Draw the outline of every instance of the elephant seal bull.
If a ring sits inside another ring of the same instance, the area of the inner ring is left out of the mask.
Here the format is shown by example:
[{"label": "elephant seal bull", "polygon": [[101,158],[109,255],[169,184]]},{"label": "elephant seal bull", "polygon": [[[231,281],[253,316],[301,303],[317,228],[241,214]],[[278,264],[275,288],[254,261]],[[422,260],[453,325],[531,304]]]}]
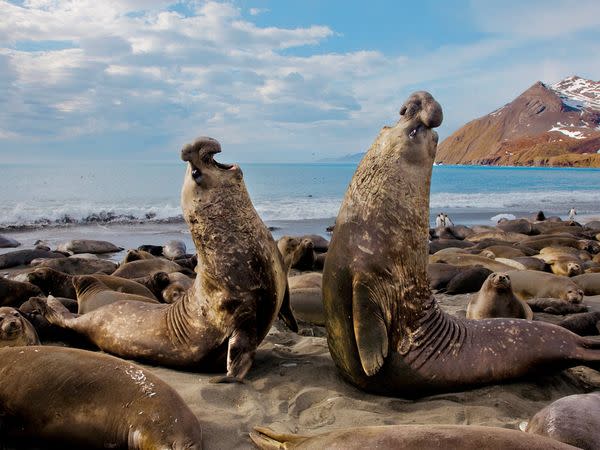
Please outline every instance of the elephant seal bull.
[{"label": "elephant seal bull", "polygon": [[[114,303],[80,316],[55,308],[51,304],[38,301],[37,306],[50,323],[82,333],[104,351],[127,358],[140,359],[163,365],[179,367],[192,367],[198,370],[223,370],[226,361],[227,375],[221,381],[240,381],[251,367],[257,347],[268,332],[282,305],[286,291],[287,281],[282,259],[271,234],[254,209],[244,183],[241,169],[236,165],[220,164],[213,159],[214,154],[220,152],[220,145],[215,139],[203,137],[184,147],[181,153],[182,159],[188,163],[181,194],[182,210],[197,250],[198,262],[197,275],[192,287],[181,300],[169,305],[127,301]],[[135,261],[128,264],[147,261]]]},{"label": "elephant seal bull", "polygon": [[578,365],[594,365],[600,363],[600,342],[581,337],[554,325],[515,319],[461,320],[447,314],[438,305],[429,288],[427,279],[429,203],[431,173],[437,145],[437,134],[431,128],[440,125],[442,118],[441,106],[428,93],[419,92],[412,95],[401,109],[401,118],[395,126],[384,128],[357,168],[347,191],[338,215],[323,274],[323,294],[329,349],[334,361],[344,378],[361,389],[382,394],[414,397],[436,392],[453,390],[518,378],[537,370],[545,373]]},{"label": "elephant seal bull", "polygon": [[0,348],[0,424],[3,432],[0,438],[0,446],[14,444],[21,448],[124,448],[201,449],[202,432],[198,420],[175,390],[146,369],[112,356],[76,349],[48,346]]}]

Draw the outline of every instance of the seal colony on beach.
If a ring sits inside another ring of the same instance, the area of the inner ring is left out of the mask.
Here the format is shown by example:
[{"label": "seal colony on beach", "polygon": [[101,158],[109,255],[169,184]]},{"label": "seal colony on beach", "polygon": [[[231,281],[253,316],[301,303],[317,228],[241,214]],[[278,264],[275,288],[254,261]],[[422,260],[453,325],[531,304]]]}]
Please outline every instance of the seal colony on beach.
[{"label": "seal colony on beach", "polygon": [[[442,109],[429,93],[418,92],[411,95],[400,110],[401,118],[395,126],[383,129],[357,168],[339,211],[323,274],[323,295],[329,347],[333,359],[344,378],[362,389],[382,394],[412,397],[512,379],[534,372],[558,370],[577,365],[600,362],[600,342],[583,338],[557,326],[521,320],[494,319],[477,321],[458,320],[442,311],[431,293],[427,279],[429,220],[429,196],[432,166],[436,151],[438,136],[432,129],[442,123]],[[498,232],[489,232],[491,238],[504,237]],[[470,236],[471,241],[481,241]]]},{"label": "seal colony on beach", "polygon": [[[198,258],[197,276],[192,287],[181,300],[169,305],[153,304],[137,301],[119,301],[79,316],[69,312],[55,303],[37,302],[37,306],[50,323],[81,333],[103,350],[122,357],[143,360],[164,365],[210,370],[221,370],[226,365],[227,374],[221,381],[241,380],[251,367],[256,349],[270,328],[282,305],[287,291],[287,281],[282,258],[270,233],[254,209],[245,186],[241,169],[236,165],[219,164],[212,156],[221,151],[219,143],[212,138],[202,137],[182,149],[181,158],[188,163],[181,194],[182,210],[196,246]],[[294,316],[287,316],[288,324],[295,325]],[[126,263],[134,264],[145,260]]]}]

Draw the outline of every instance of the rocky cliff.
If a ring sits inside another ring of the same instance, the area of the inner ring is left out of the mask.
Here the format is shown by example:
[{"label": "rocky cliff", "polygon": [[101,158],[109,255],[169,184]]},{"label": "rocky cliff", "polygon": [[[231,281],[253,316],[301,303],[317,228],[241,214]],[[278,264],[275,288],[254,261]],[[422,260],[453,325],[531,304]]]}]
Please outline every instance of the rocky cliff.
[{"label": "rocky cliff", "polygon": [[600,167],[600,82],[572,76],[550,86],[538,81],[513,101],[483,117],[469,122],[446,139],[439,145],[436,159],[437,163],[454,164]]}]

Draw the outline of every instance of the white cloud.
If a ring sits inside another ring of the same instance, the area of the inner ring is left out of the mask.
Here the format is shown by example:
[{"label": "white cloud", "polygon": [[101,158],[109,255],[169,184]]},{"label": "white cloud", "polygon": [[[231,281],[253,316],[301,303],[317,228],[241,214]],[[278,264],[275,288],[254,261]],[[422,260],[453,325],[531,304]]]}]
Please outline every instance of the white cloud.
[{"label": "white cloud", "polygon": [[[366,149],[381,126],[395,120],[402,101],[415,89],[427,89],[440,99],[447,113],[442,135],[465,122],[500,106],[538,79],[549,81],[574,73],[590,76],[599,68],[598,50],[592,43],[572,42],[568,38],[534,53],[523,50],[525,38],[520,34],[501,33],[493,20],[480,22],[489,35],[469,44],[447,45],[413,56],[390,56],[374,49],[339,53],[323,53],[318,45],[336,35],[330,27],[310,25],[301,28],[261,27],[243,17],[239,8],[230,3],[207,1],[184,1],[187,13],[178,12],[182,2],[133,0],[28,0],[22,7],[0,0],[0,101],[4,105],[0,112],[0,155],[15,142],[37,148],[41,142],[63,143],[65,148],[77,149],[84,139],[86,148],[93,141],[99,149],[116,145],[172,152],[198,134],[212,135],[231,148],[233,159],[307,159],[313,152],[317,158],[333,153],[351,153]],[[61,42],[61,49],[51,50],[46,41]],[[301,56],[288,50],[305,46]],[[482,9],[474,7],[474,15],[481,20]],[[568,35],[586,27],[582,26],[564,31]]]},{"label": "white cloud", "polygon": [[265,8],[250,8],[249,11],[250,15],[255,16],[268,12],[269,12],[269,9]]}]

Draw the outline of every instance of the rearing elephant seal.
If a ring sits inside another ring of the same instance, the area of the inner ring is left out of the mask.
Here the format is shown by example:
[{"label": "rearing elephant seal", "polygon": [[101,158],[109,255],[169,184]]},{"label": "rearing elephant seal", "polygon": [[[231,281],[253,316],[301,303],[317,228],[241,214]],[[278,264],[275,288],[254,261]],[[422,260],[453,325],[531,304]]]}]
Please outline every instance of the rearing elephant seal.
[{"label": "rearing elephant seal", "polygon": [[198,263],[197,276],[192,287],[180,301],[168,305],[126,301],[108,305],[81,316],[75,315],[41,302],[36,305],[51,323],[82,333],[103,350],[123,357],[147,360],[160,365],[193,367],[197,369],[223,369],[226,355],[227,376],[223,381],[231,381],[243,378],[252,365],[256,349],[267,333],[279,311],[286,291],[287,281],[281,256],[269,231],[255,211],[245,186],[241,169],[236,165],[219,164],[212,157],[221,150],[217,140],[204,137],[183,148],[181,158],[188,163],[181,194],[183,214],[197,249]]},{"label": "rearing elephant seal", "polygon": [[329,348],[334,361],[344,377],[360,388],[373,392],[411,397],[516,378],[536,370],[545,371],[600,362],[600,343],[576,335],[557,326],[514,319],[460,320],[443,312],[430,292],[427,279],[427,248],[430,181],[438,134],[430,129],[441,124],[442,109],[429,93],[419,92],[412,95],[401,109],[401,120],[394,126],[383,130],[359,165],[347,191],[337,219],[323,274],[323,292]]}]

